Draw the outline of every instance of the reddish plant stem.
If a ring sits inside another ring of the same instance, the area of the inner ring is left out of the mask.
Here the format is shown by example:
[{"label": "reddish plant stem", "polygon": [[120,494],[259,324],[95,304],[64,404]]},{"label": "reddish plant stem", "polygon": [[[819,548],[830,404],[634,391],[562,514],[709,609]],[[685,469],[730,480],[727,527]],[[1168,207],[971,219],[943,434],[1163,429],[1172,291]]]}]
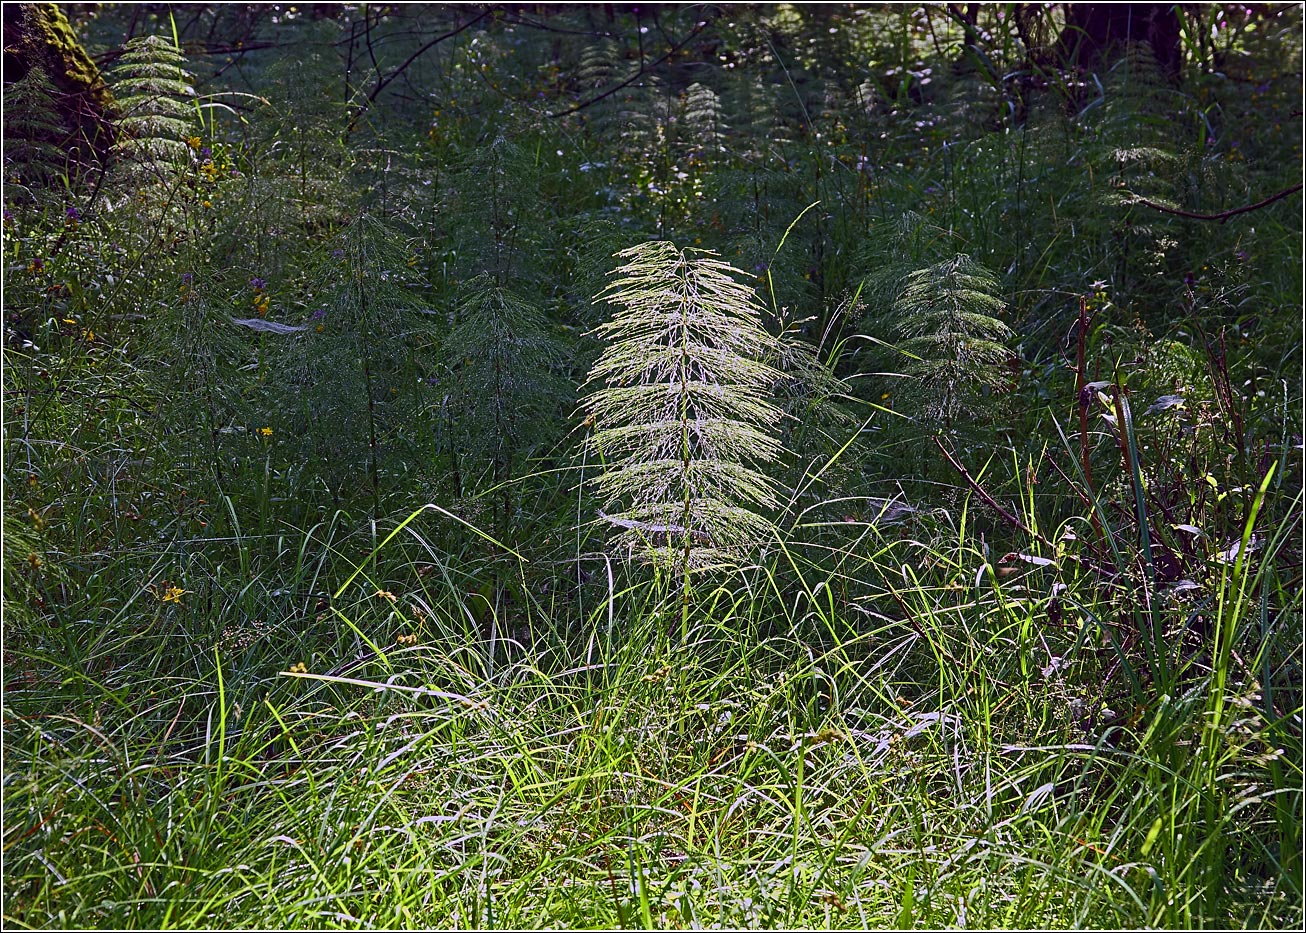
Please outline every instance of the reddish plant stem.
[{"label": "reddish plant stem", "polygon": [[1164,213],[1195,220],[1212,221],[1223,223],[1232,217],[1258,210],[1302,190],[1305,185],[1297,184],[1256,203],[1214,214],[1202,214],[1169,207],[1143,198],[1137,198],[1133,202]]}]

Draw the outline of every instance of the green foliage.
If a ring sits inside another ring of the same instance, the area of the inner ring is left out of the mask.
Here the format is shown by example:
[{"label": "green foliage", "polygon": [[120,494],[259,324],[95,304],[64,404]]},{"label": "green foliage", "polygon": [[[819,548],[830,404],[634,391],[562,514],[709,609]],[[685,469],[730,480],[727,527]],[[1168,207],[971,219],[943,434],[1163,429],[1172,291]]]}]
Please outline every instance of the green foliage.
[{"label": "green foliage", "polygon": [[[348,104],[340,99],[337,73],[340,64],[330,47],[340,36],[327,22],[306,23],[297,55],[277,57],[267,64],[266,84],[279,90],[275,97],[256,109],[249,129],[248,151],[260,158],[260,170],[251,181],[256,189],[248,209],[260,216],[254,228],[266,261],[281,248],[268,235],[273,229],[290,227],[324,240],[344,229],[359,209],[371,206],[382,180],[362,170],[370,160],[367,153],[346,144]],[[386,213],[397,212],[396,205],[381,204],[376,207]]]},{"label": "green foliage", "polygon": [[[812,321],[782,322],[776,342],[776,355],[771,363],[783,375],[774,390],[776,404],[783,413],[780,437],[783,447],[794,455],[795,466],[806,472],[818,463],[826,492],[845,491],[847,485],[856,487],[862,466],[860,459],[865,450],[856,446],[850,453],[848,433],[857,427],[857,421],[847,403],[854,401],[851,386],[836,375],[835,364],[844,348],[831,337],[850,314],[852,302],[836,309],[832,323],[816,345],[803,336],[803,327]],[[808,475],[799,475],[789,484],[796,489],[803,485]]]},{"label": "green foliage", "polygon": [[494,482],[501,487],[502,514],[499,529],[505,531],[512,512],[509,484],[523,456],[533,445],[554,437],[560,400],[570,395],[570,387],[554,373],[563,355],[563,347],[548,333],[543,315],[485,273],[466,283],[455,316],[455,325],[441,344],[443,382],[448,416],[452,417],[454,450],[451,454],[456,475],[461,477],[488,462]]},{"label": "green foliage", "polygon": [[771,433],[781,414],[766,396],[781,375],[764,361],[778,352],[777,341],[762,328],[756,298],[727,263],[662,242],[652,242],[620,252],[624,262],[602,297],[618,307],[613,319],[596,329],[608,345],[591,370],[589,382],[596,385],[584,403],[596,426],[587,443],[605,466],[595,485],[626,543],[647,545],[656,536],[663,540],[666,551],[705,563],[719,550],[763,539],[771,526],[760,512],[778,505],[774,482],[758,468],[776,460],[782,451]]},{"label": "green foliage", "polygon": [[[385,486],[382,466],[392,464],[391,454],[409,464],[416,446],[404,427],[429,398],[428,388],[409,377],[408,360],[421,348],[429,352],[437,334],[437,315],[427,313],[408,264],[409,244],[393,225],[371,213],[363,213],[319,250],[311,277],[312,288],[293,334],[259,336],[258,367],[268,366],[266,396],[272,405],[266,416],[301,462],[313,464],[336,495],[346,495],[345,490],[367,490],[373,510],[379,510]],[[275,285],[257,276],[241,289],[242,301],[252,297],[256,310]]]},{"label": "green foliage", "polygon": [[1180,149],[1182,136],[1174,131],[1175,114],[1184,104],[1179,94],[1164,83],[1148,44],[1132,45],[1106,77],[1102,98],[1087,113],[1084,120],[1090,137],[1086,153],[1093,168],[1105,181],[1098,190],[1098,199],[1110,209],[1104,213],[1115,220],[1103,231],[1102,252],[1113,260],[1112,281],[1121,285],[1143,281],[1162,272],[1178,242],[1164,234],[1160,217],[1152,210],[1131,206],[1141,198],[1173,206],[1183,187],[1186,160]]},{"label": "green foliage", "polygon": [[[1117,43],[1062,67],[1062,5],[481,6],[72,5],[72,29],[95,59],[114,63],[138,129],[103,176],[76,148],[93,136],[35,74],[5,87],[4,548],[5,927],[633,926],[1083,928],[1300,927],[1303,914],[1301,434],[1300,6],[1157,6],[1181,26],[1180,74],[1162,74],[1148,49]],[[607,531],[647,559],[615,561]]]},{"label": "green foliage", "polygon": [[545,207],[539,195],[540,178],[536,161],[519,145],[501,135],[475,150],[474,156],[449,179],[446,206],[449,214],[456,269],[470,279],[487,272],[498,285],[527,280],[539,274],[538,265],[546,228],[541,222]]},{"label": "green foliage", "polygon": [[224,303],[215,299],[221,288],[216,281],[196,281],[192,273],[181,282],[175,294],[167,296],[166,310],[155,319],[153,327],[143,336],[138,354],[142,367],[151,373],[158,396],[157,413],[161,423],[186,426],[174,443],[182,457],[197,474],[222,479],[227,452],[223,439],[235,430],[243,434],[248,428],[248,405],[249,380],[237,374],[249,355],[239,327],[234,325]]}]

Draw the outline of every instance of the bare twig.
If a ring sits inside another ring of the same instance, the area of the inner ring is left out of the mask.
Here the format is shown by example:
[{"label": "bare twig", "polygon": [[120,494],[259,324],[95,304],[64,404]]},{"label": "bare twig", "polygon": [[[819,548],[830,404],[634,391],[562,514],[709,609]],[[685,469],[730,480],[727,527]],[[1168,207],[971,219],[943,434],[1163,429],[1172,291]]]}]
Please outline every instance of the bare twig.
[{"label": "bare twig", "polygon": [[1137,198],[1131,202],[1145,206],[1164,213],[1191,219],[1223,223],[1232,217],[1258,210],[1302,190],[1305,185],[1297,184],[1256,203],[1214,214],[1204,214],[1191,212],[1169,207],[1143,198]]},{"label": "bare twig", "polygon": [[408,67],[422,55],[436,45],[459,34],[489,16],[497,7],[490,4],[482,13],[463,24],[427,42],[387,75],[380,79],[350,120],[347,132],[352,132],[361,118],[385,87],[405,72]]},{"label": "bare twig", "polygon": [[984,502],[1001,515],[1005,521],[1055,551],[1055,546],[1042,535],[1028,527],[1024,522],[1001,505],[977,483],[965,467],[956,460],[936,436],[933,440],[947,460]]},{"label": "bare twig", "polygon": [[983,489],[964,466],[956,460],[936,436],[933,440],[950,464],[982,500],[999,514],[1007,523],[1028,535],[1062,560],[1092,571],[1097,574],[1101,582],[1109,585],[1114,572],[1092,560],[1067,553],[1059,553],[1056,545],[1042,534],[1030,528],[1019,518],[998,503],[987,491]]},{"label": "bare twig", "polygon": [[588,107],[616,93],[637,81],[650,71],[669,59],[677,52],[700,34],[708,26],[708,21],[704,20],[697,23],[693,31],[683,40],[658,59],[642,67],[631,77],[594,97],[566,110],[552,113],[551,117],[556,118],[572,114]]},{"label": "bare twig", "polygon": [[529,20],[519,11],[508,11],[508,21],[528,27],[545,31],[562,34],[583,36],[598,39],[608,38],[613,39],[620,38],[616,33],[601,31],[573,30],[550,25],[543,22]]}]

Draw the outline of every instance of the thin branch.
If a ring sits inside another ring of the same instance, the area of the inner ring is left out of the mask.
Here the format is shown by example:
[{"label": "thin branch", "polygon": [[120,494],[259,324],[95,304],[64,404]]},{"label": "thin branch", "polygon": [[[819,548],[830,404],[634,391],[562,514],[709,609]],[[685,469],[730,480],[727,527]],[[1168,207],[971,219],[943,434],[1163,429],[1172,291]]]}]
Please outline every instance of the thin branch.
[{"label": "thin branch", "polygon": [[422,46],[386,76],[380,79],[362,104],[351,118],[346,133],[352,132],[356,127],[359,120],[366,112],[384,88],[399,76],[422,55],[436,45],[459,34],[487,17],[497,8],[492,3],[479,15],[471,19],[462,25],[431,40]]},{"label": "thin branch", "polygon": [[527,27],[555,33],[584,36],[591,38],[602,38],[615,39],[620,37],[612,32],[576,30],[562,28],[535,21],[529,20],[520,12],[509,12],[507,22]]},{"label": "thin branch", "polygon": [[1117,574],[1108,566],[1104,567],[1095,560],[1068,553],[1059,553],[1056,544],[1040,533],[1030,528],[1020,519],[1002,506],[973,478],[965,467],[956,460],[936,436],[933,440],[950,464],[960,475],[977,495],[1011,525],[1027,534],[1057,556],[1057,560],[1068,562],[1093,572],[1098,575],[1100,582],[1106,585],[1115,585],[1113,579]]},{"label": "thin branch", "polygon": [[628,79],[601,93],[594,97],[571,108],[550,114],[554,118],[570,115],[588,107],[616,93],[635,82],[667,60],[701,33],[708,26],[708,21],[704,20],[697,23],[693,31],[683,40],[658,59],[640,68],[637,72]]},{"label": "thin branch", "polygon": [[1204,214],[1191,212],[1169,207],[1143,198],[1137,198],[1130,203],[1140,204],[1164,213],[1191,219],[1223,223],[1234,216],[1258,210],[1302,190],[1305,185],[1297,184],[1256,203],[1214,214]]},{"label": "thin branch", "polygon": [[1002,506],[988,493],[979,484],[970,474],[967,469],[956,460],[936,436],[933,440],[948,461],[973,490],[982,498],[984,502],[997,512],[1011,525],[1029,535],[1055,552],[1055,546],[1043,536],[1031,529],[1022,521]]}]

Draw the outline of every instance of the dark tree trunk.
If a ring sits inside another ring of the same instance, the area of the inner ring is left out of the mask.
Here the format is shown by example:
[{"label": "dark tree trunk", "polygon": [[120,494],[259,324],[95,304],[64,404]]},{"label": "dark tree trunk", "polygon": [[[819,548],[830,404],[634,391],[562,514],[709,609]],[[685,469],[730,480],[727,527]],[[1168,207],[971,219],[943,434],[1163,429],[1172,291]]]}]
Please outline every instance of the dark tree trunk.
[{"label": "dark tree trunk", "polygon": [[1175,5],[1154,3],[1124,3],[1114,4],[1071,3],[1065,5],[1065,24],[1055,45],[1055,54],[1063,68],[1081,67],[1090,69],[1108,66],[1117,60],[1130,42],[1146,42],[1151,46],[1161,71],[1172,80],[1178,78],[1182,59],[1179,11]]}]

